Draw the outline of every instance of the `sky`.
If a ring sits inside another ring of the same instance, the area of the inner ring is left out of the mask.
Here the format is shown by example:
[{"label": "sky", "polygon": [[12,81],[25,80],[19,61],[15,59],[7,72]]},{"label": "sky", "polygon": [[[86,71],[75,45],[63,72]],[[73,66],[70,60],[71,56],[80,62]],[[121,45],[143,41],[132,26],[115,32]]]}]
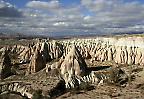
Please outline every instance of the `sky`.
[{"label": "sky", "polygon": [[143,32],[144,30],[144,0],[0,0],[0,33],[20,33],[26,35],[37,35],[56,36],[60,36],[81,35],[86,35],[97,34],[99,35],[104,34],[108,35],[116,33],[124,33]]}]

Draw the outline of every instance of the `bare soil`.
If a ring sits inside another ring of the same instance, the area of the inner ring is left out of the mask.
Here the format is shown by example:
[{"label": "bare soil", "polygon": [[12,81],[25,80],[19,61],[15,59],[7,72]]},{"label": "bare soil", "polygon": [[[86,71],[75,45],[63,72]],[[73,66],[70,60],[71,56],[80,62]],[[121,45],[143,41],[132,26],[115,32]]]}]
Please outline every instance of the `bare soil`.
[{"label": "bare soil", "polygon": [[[98,86],[92,85],[93,87],[88,89],[80,90],[70,90],[66,91],[65,89],[60,91],[56,91],[52,93],[52,95],[53,99],[144,99],[144,75],[143,77],[144,73],[143,71],[139,71],[141,72],[136,72],[135,79],[134,79],[129,83],[125,84],[125,86],[120,86],[108,84],[105,83]],[[34,74],[28,75],[27,76],[21,75],[15,75],[10,77],[4,80],[7,81],[20,81],[27,82],[31,83],[31,86],[36,90],[42,90],[43,94],[49,94],[48,92],[52,89],[59,83],[59,79],[56,77],[50,77],[45,73],[45,69],[42,70]],[[110,62],[97,62],[93,63],[93,64],[88,61],[86,61],[89,66],[92,67],[106,67],[113,66],[114,64]],[[9,94],[9,95],[6,94],[7,97],[5,98],[1,98],[3,95],[0,96],[0,99],[18,99],[22,99],[18,94],[18,96],[13,94]],[[9,97],[13,97],[13,98],[7,98]],[[17,97],[15,98],[14,97],[14,96]]]}]

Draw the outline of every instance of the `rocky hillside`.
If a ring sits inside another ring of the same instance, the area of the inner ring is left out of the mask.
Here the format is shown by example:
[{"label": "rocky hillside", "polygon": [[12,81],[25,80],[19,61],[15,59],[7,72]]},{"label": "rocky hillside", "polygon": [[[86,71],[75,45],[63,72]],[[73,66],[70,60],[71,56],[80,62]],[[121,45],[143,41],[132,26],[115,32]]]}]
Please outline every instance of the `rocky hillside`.
[{"label": "rocky hillside", "polygon": [[[38,39],[34,42],[26,45],[24,44],[20,44],[7,46],[3,46],[0,50],[0,56],[1,54],[0,63],[0,73],[1,81],[0,86],[1,90],[1,94],[7,92],[9,93],[14,92],[19,93],[21,96],[29,98],[39,97],[44,98],[60,98],[65,97],[74,98],[79,97],[85,93],[92,95],[94,95],[89,97],[92,98],[98,96],[92,93],[96,92],[100,95],[97,95],[101,98],[107,97],[108,98],[116,97],[121,98],[125,98],[126,93],[125,92],[126,90],[131,91],[128,89],[131,85],[137,95],[140,95],[139,99],[144,96],[142,95],[143,89],[143,78],[142,80],[143,75],[144,55],[144,37],[123,37],[119,38],[115,37],[98,37],[94,38],[89,38],[79,39],[77,38],[61,40],[50,40],[44,39],[40,40]],[[103,93],[102,86],[106,86],[106,89]],[[74,91],[75,95],[70,95]],[[102,93],[106,94],[101,96]],[[81,93],[77,95],[77,92]],[[114,88],[117,90],[115,92]],[[2,95],[1,97],[6,97]]]}]

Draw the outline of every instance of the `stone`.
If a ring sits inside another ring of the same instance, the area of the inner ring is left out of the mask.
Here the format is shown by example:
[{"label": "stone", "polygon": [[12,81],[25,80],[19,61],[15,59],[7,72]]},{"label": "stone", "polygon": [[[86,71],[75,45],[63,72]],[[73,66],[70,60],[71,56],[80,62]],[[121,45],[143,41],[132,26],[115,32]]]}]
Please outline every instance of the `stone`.
[{"label": "stone", "polygon": [[77,86],[76,77],[80,78],[80,77],[85,75],[86,74],[87,66],[84,59],[82,57],[80,53],[76,47],[75,48],[75,44],[70,51],[65,57],[65,58],[60,67],[60,73],[61,77],[65,82],[66,89],[67,88],[72,88],[70,87],[75,88],[73,87]]},{"label": "stone", "polygon": [[11,60],[9,55],[9,51],[6,47],[5,49],[1,56],[0,67],[0,78],[3,79],[4,79],[11,75],[11,66],[12,68]]},{"label": "stone", "polygon": [[62,75],[66,73],[70,73],[70,75],[75,75],[79,76],[82,75],[80,76],[84,75],[84,74],[86,70],[87,66],[84,59],[82,57],[80,53],[76,47],[74,45],[71,50],[67,55],[62,63],[60,68],[61,72]]},{"label": "stone", "polygon": [[46,62],[49,62],[51,60],[51,56],[49,54],[48,48],[48,44],[45,42],[43,42],[41,48],[40,52],[41,52],[44,57]]},{"label": "stone", "polygon": [[29,74],[37,72],[44,68],[45,68],[46,64],[45,60],[43,56],[38,49],[37,49],[31,59],[28,69],[27,73]]}]

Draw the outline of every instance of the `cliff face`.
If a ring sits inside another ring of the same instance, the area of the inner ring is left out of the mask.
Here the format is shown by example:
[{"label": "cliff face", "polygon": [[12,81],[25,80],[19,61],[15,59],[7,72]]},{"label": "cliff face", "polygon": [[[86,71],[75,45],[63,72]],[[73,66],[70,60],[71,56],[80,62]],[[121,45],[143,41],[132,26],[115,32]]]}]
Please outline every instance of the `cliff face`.
[{"label": "cliff face", "polygon": [[63,46],[65,46],[64,55],[65,55],[69,52],[70,48],[69,46],[71,46],[73,44],[78,47],[78,49],[83,57],[86,58],[91,58],[91,61],[113,61],[119,64],[138,64],[142,65],[144,64],[143,60],[144,54],[144,38],[138,37],[140,38],[136,37],[137,38],[132,37],[116,39],[117,38],[104,38],[100,37],[102,38],[89,39],[85,39],[69,40],[62,41]]}]

